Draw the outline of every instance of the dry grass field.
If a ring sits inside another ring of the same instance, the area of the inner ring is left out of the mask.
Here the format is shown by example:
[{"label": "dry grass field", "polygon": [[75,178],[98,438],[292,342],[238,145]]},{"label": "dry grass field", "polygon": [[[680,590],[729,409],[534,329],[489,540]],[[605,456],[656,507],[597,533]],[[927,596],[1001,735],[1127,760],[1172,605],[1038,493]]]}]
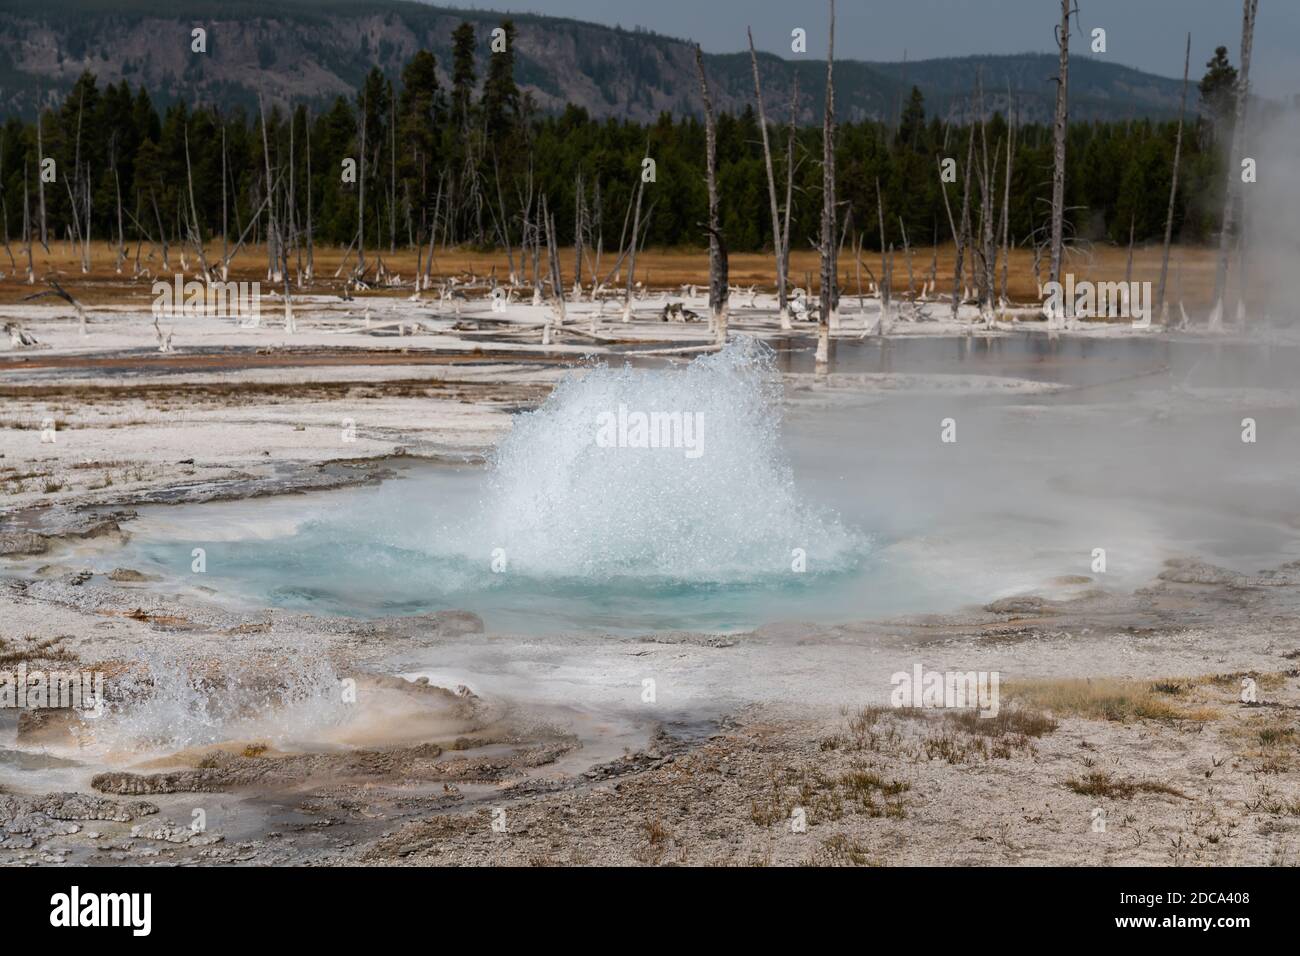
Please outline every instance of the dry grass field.
[{"label": "dry grass field", "polygon": [[[142,301],[150,296],[147,283],[131,280],[137,251],[131,245],[122,274],[115,273],[116,247],[106,242],[92,243],[91,272],[82,273],[79,251],[67,242],[51,243],[49,254],[38,246],[33,251],[37,290],[27,285],[25,252],[12,242],[13,261],[0,256],[0,304],[12,304],[43,288],[41,279],[52,275],[82,302],[102,304]],[[652,248],[637,255],[637,279],[651,289],[671,289],[687,283],[708,283],[707,250],[686,248]],[[1172,301],[1182,297],[1190,309],[1208,306],[1213,288],[1215,252],[1212,247],[1176,247],[1171,255],[1169,293]],[[505,252],[455,248],[436,252],[433,270],[435,278],[472,275],[506,277],[510,271]],[[1127,249],[1095,245],[1070,251],[1066,264],[1077,280],[1114,281],[1126,278]],[[918,247],[911,253],[912,287],[918,291],[935,270],[939,294],[950,290],[955,248],[945,244],[937,249]],[[774,292],[775,280],[771,255],[763,253],[737,253],[730,256],[730,279],[733,286]],[[881,269],[881,254],[864,250],[860,270],[850,250],[846,249],[839,270],[842,296],[856,296],[860,287],[865,294]],[[315,250],[315,281],[302,292],[339,292],[346,273],[340,268],[346,249],[321,246]],[[191,274],[198,269],[192,249],[187,252],[183,267],[180,247],[170,247],[168,266],[164,268],[160,251],[145,244],[139,251],[141,268],[153,277]],[[1038,299],[1031,251],[1013,250],[1009,275],[1009,295],[1014,302],[1027,303]],[[410,283],[418,270],[416,250],[400,248],[395,252],[369,250],[368,264],[382,259],[387,271]],[[264,247],[242,249],[233,262],[230,279],[266,282],[266,253]],[[791,282],[818,290],[818,257],[814,250],[799,250],[792,254]],[[1134,250],[1133,280],[1157,282],[1162,251],[1155,245]],[[903,293],[908,289],[908,257],[896,249],[893,268],[896,292]],[[561,271],[567,286],[573,281],[574,249],[561,251]],[[599,269],[603,275],[613,267],[618,254],[606,251]],[[208,246],[209,259],[220,258],[220,243]],[[1255,282],[1255,292],[1270,293],[1266,283]],[[621,275],[610,282],[617,287]]]}]

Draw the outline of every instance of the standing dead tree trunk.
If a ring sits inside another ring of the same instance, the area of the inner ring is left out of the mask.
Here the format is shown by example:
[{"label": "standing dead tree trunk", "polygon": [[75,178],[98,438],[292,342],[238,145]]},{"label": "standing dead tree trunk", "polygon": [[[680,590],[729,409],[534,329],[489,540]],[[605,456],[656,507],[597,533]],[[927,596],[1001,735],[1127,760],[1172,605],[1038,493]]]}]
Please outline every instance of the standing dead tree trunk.
[{"label": "standing dead tree trunk", "polygon": [[878,176],[875,181],[877,195],[879,235],[880,233],[881,277],[879,288],[881,308],[881,324],[883,330],[892,301],[892,289],[888,281],[889,269],[887,258],[887,240],[883,210],[883,195]]},{"label": "standing dead tree trunk", "polygon": [[161,249],[162,265],[163,270],[170,270],[169,255],[169,247],[167,241],[166,233],[162,223],[160,210],[154,190],[150,188],[150,199],[155,215],[155,220],[158,230]]},{"label": "standing dead tree trunk", "polygon": [[[499,166],[495,148],[493,148],[493,168],[497,199],[497,204],[500,210],[500,217],[498,227],[499,233],[507,255],[509,284],[513,286],[517,283],[517,274],[514,261],[513,252],[509,236],[509,219],[507,215],[502,192]],[[498,222],[496,210],[488,203],[494,222]]]},{"label": "standing dead tree trunk", "polygon": [[865,313],[865,305],[861,277],[861,259],[862,233],[856,230],[853,243],[853,249],[855,264],[855,275],[857,295],[859,300],[859,313]]},{"label": "standing dead tree trunk", "polygon": [[37,113],[37,149],[38,159],[37,174],[38,196],[40,219],[40,241],[47,254],[49,253],[44,185],[44,162],[42,124],[42,111],[38,102]]},{"label": "standing dead tree trunk", "polygon": [[439,174],[438,187],[429,226],[428,239],[428,253],[424,261],[422,287],[427,290],[431,287],[431,279],[434,260],[435,245],[438,232],[442,207],[443,185],[446,172],[445,170]]},{"label": "standing dead tree trunk", "polygon": [[4,133],[0,130],[0,227],[2,227],[2,241],[11,264],[11,268],[18,268],[10,243],[8,228],[7,200],[4,194],[3,181],[3,169]]},{"label": "standing dead tree trunk", "polygon": [[[973,125],[968,134],[968,151],[963,176],[963,185],[961,218],[959,223],[954,229],[956,245],[953,278],[952,313],[954,320],[958,317],[960,304],[965,297],[963,286],[963,267],[972,244],[971,235],[970,197],[973,174],[974,146],[974,130]],[[950,224],[953,219],[949,210]],[[945,204],[947,200],[945,191]]]},{"label": "standing dead tree trunk", "polygon": [[922,294],[923,299],[929,294],[934,294],[937,277],[937,250],[938,244],[937,233],[937,218],[932,221],[932,260],[931,262],[927,289],[923,283]]},{"label": "standing dead tree trunk", "polygon": [[285,203],[285,230],[287,234],[287,244],[293,252],[296,265],[295,281],[298,288],[302,289],[302,250],[298,233],[296,179],[295,129],[296,123],[292,110],[289,115],[289,136],[288,181]]},{"label": "standing dead tree trunk", "polygon": [[953,289],[951,299],[951,308],[953,320],[957,319],[960,302],[962,255],[962,234],[954,218],[946,188],[946,184],[943,179],[943,158],[936,154],[936,162],[938,166],[940,175],[940,186],[946,212],[954,242],[954,270]]},{"label": "standing dead tree trunk", "polygon": [[[80,145],[82,133],[84,106],[84,88],[79,101],[74,150],[74,165],[73,185],[76,196],[70,191],[69,196],[76,234],[81,253],[81,269],[84,274],[90,271],[90,184],[89,163],[85,167],[85,180],[82,179],[82,167],[80,161]],[[77,215],[77,204],[84,200],[84,218]]]},{"label": "standing dead tree trunk", "polygon": [[555,225],[554,214],[550,212],[546,198],[544,195],[541,201],[541,213],[545,231],[550,277],[558,326],[563,326],[567,317],[566,305]]},{"label": "standing dead tree trunk", "polygon": [[267,228],[268,256],[268,282],[277,279],[276,272],[279,268],[279,262],[273,180],[270,161],[269,144],[265,114],[260,94],[259,96],[259,113],[261,121],[267,194],[269,200],[267,204],[268,224]]},{"label": "standing dead tree trunk", "polygon": [[192,169],[188,141],[188,125],[184,132],[184,142],[187,172],[187,189],[192,222],[190,230],[202,268],[205,283],[211,281],[211,275],[206,258],[201,230],[202,228],[198,215],[194,197]]},{"label": "standing dead tree trunk", "polygon": [[312,183],[311,142],[311,116],[308,112],[305,117],[306,155],[306,176],[307,180],[306,189],[306,279],[309,284],[314,278],[314,235],[312,209]]},{"label": "standing dead tree trunk", "polygon": [[27,281],[29,285],[35,284],[32,242],[32,228],[30,218],[30,207],[28,187],[28,176],[26,159],[24,159],[24,172],[23,183],[24,187],[23,204],[23,236],[27,257],[27,265],[26,269]]},{"label": "standing dead tree trunk", "polygon": [[834,98],[833,75],[835,11],[834,0],[830,0],[830,13],[827,62],[827,75],[823,130],[823,196],[820,251],[821,267],[820,310],[817,347],[814,362],[825,365],[829,359],[829,341],[831,330],[839,325],[835,312],[837,304],[836,286],[837,276],[835,233],[836,208],[835,199],[834,132]]},{"label": "standing dead tree trunk", "polygon": [[[1233,237],[1235,218],[1240,201],[1240,161],[1243,153],[1249,91],[1249,72],[1255,19],[1259,0],[1243,0],[1243,13],[1240,64],[1235,93],[1234,125],[1227,167],[1227,183],[1224,200],[1213,308],[1210,321],[1210,328],[1217,330],[1222,328],[1230,252]],[[1243,287],[1242,277],[1238,275],[1238,312],[1240,316]]]},{"label": "standing dead tree trunk", "polygon": [[629,250],[629,263],[625,291],[624,308],[622,318],[622,322],[631,322],[631,302],[634,289],[636,255],[640,225],[641,210],[645,181],[645,168],[643,163],[638,172],[638,186],[636,192],[635,206]]},{"label": "standing dead tree trunk", "polygon": [[395,257],[396,251],[397,201],[396,152],[396,104],[397,98],[393,95],[391,87],[389,91],[390,111],[389,127],[390,131],[390,190],[389,199],[390,255]]},{"label": "standing dead tree trunk", "polygon": [[81,218],[78,212],[78,207],[79,199],[73,194],[71,185],[66,178],[64,182],[68,197],[70,210],[72,218],[72,234],[78,249],[82,245],[81,222]]},{"label": "standing dead tree trunk", "polygon": [[1056,38],[1059,50],[1058,84],[1054,124],[1054,164],[1053,168],[1049,281],[1060,282],[1061,276],[1063,245],[1065,176],[1068,105],[1069,35],[1073,0],[1061,0],[1062,15]]},{"label": "standing dead tree trunk", "polygon": [[[790,261],[790,232],[792,209],[794,170],[794,149],[798,101],[798,75],[796,72],[792,89],[790,119],[787,136],[787,154],[786,159],[787,169],[786,192],[781,241],[782,255],[782,270],[788,278]],[[781,312],[781,328],[788,331],[792,328],[788,300],[786,306]]]},{"label": "standing dead tree trunk", "polygon": [[90,165],[88,161],[85,167],[85,176],[83,188],[84,208],[84,219],[85,227],[83,235],[82,256],[82,273],[89,273],[91,269],[91,239],[92,217],[92,198]]},{"label": "standing dead tree trunk", "polygon": [[710,270],[709,303],[715,336],[719,343],[725,343],[727,335],[729,292],[728,257],[719,219],[719,202],[716,165],[716,126],[701,48],[696,46],[696,63],[700,79],[706,122],[706,165],[709,217],[708,225]]},{"label": "standing dead tree trunk", "polygon": [[996,293],[996,276],[998,241],[994,226],[994,195],[996,191],[996,166],[1002,144],[1000,138],[995,147],[992,163],[990,165],[985,145],[980,173],[981,195],[980,221],[981,237],[981,251],[980,255],[982,270],[979,279],[980,306],[986,322],[991,322],[994,312]]},{"label": "standing dead tree trunk", "polygon": [[1164,235],[1161,269],[1156,294],[1156,306],[1160,312],[1160,323],[1168,327],[1168,308],[1165,296],[1175,208],[1175,200],[1177,191],[1189,74],[1190,54],[1190,31],[1186,40],[1184,74],[1179,119],[1176,136],[1171,185]]},{"label": "standing dead tree trunk", "polygon": [[366,94],[363,87],[363,100],[361,114],[361,121],[358,181],[358,194],[357,271],[358,278],[364,275],[366,270],[365,251],[365,226],[364,222],[365,196],[367,135],[367,111]]},{"label": "standing dead tree trunk", "polygon": [[[1013,162],[1018,122],[1017,114],[1010,124],[1008,136],[1008,145],[1004,178],[1004,194],[1000,230],[1002,249],[1002,265],[1001,270],[999,304],[1004,310],[1008,303],[1008,279],[1010,252],[1010,218],[1011,180],[1013,169]],[[1008,106],[1009,112],[1012,97],[1010,85],[1008,83]]]},{"label": "standing dead tree trunk", "polygon": [[575,302],[580,301],[582,292],[582,273],[584,249],[585,211],[585,187],[580,170],[576,177],[575,192],[575,225],[574,229],[575,249],[574,283],[573,292]]},{"label": "standing dead tree trunk", "polygon": [[228,236],[227,160],[226,141],[226,125],[223,118],[219,119],[222,126],[221,164],[222,186],[222,268],[221,277],[222,281],[228,280],[229,247]]},{"label": "standing dead tree trunk", "polygon": [[296,321],[293,308],[291,290],[289,282],[289,258],[288,243],[281,241],[277,244],[280,254],[280,261],[278,265],[278,270],[282,285],[285,330],[287,334],[296,334]]},{"label": "standing dead tree trunk", "polygon": [[777,277],[777,296],[781,327],[788,328],[790,324],[787,296],[787,260],[783,246],[777,200],[776,187],[757,58],[753,42],[752,31],[747,28],[752,68],[768,185]]},{"label": "standing dead tree trunk", "polygon": [[600,176],[597,175],[594,187],[593,202],[593,219],[591,225],[595,238],[595,250],[592,262],[592,271],[593,293],[600,274],[600,267],[603,255],[603,202]]},{"label": "standing dead tree trunk", "polygon": [[998,248],[994,225],[997,162],[1002,140],[997,141],[991,163],[987,150],[987,130],[981,70],[977,74],[977,106],[981,144],[979,181],[981,190],[980,217],[980,257],[982,268],[978,282],[979,288],[980,310],[986,324],[991,324],[994,316],[997,254]]},{"label": "standing dead tree trunk", "polygon": [[1126,285],[1130,284],[1132,279],[1133,258],[1135,229],[1135,213],[1131,215],[1129,237],[1127,251],[1125,281]]},{"label": "standing dead tree trunk", "polygon": [[908,274],[908,296],[914,299],[915,295],[913,270],[912,253],[910,243],[907,234],[903,218],[900,214],[899,219],[901,237],[904,245],[904,249]]}]

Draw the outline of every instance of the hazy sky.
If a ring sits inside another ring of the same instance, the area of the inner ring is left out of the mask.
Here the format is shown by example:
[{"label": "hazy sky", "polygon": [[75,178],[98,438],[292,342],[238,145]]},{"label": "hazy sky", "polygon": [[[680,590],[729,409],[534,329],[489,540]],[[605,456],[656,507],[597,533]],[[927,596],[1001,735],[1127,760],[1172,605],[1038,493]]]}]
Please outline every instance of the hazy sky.
[{"label": "hazy sky", "polygon": [[[905,48],[909,59],[972,54],[1054,51],[1053,24],[1059,21],[1060,2],[1052,0],[838,0],[836,56],[870,60],[901,60]],[[436,5],[542,13],[626,27],[641,26],[667,35],[697,40],[708,52],[735,52],[745,48],[745,25],[752,25],[758,47],[789,56],[789,30],[798,25],[808,30],[810,56],[824,53],[827,2],[821,0],[504,0],[500,2],[446,3]],[[1122,64],[1173,77],[1181,77],[1185,32],[1192,32],[1192,77],[1199,77],[1215,46],[1226,45],[1236,65],[1240,47],[1241,2],[1237,0],[1078,0],[1085,31],[1101,26],[1107,30],[1107,57]],[[1300,0],[1260,0],[1252,63],[1253,87],[1262,95],[1287,98],[1300,92]]]}]

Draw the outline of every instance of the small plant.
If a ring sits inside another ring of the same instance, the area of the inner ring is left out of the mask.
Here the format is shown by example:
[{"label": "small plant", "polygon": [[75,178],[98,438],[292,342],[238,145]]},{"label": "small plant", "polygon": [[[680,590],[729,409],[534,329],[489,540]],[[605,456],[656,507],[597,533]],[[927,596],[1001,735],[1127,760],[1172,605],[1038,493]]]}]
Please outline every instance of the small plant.
[{"label": "small plant", "polygon": [[866,846],[842,834],[836,834],[822,841],[820,850],[815,853],[810,863],[817,866],[871,866],[876,865],[870,856]]},{"label": "small plant", "polygon": [[1269,747],[1281,745],[1292,741],[1295,735],[1295,729],[1288,726],[1267,726],[1259,729],[1256,735],[1257,739],[1262,746]]},{"label": "small plant", "polygon": [[1070,778],[1065,781],[1065,785],[1074,792],[1088,796],[1121,799],[1129,799],[1138,793],[1153,793],[1169,795],[1183,799],[1189,799],[1187,795],[1168,785],[1157,781],[1129,781],[1116,778],[1105,771],[1092,771],[1079,778]]},{"label": "small plant", "polygon": [[1004,708],[994,717],[984,717],[971,710],[949,715],[948,719],[968,733],[991,737],[1000,737],[1007,735],[1038,738],[1055,731],[1059,725],[1057,721],[1043,713],[1016,708]]},{"label": "small plant", "polygon": [[669,832],[661,819],[656,817],[652,819],[648,819],[642,823],[641,827],[645,833],[647,841],[651,846],[656,846],[667,841],[669,837]]}]

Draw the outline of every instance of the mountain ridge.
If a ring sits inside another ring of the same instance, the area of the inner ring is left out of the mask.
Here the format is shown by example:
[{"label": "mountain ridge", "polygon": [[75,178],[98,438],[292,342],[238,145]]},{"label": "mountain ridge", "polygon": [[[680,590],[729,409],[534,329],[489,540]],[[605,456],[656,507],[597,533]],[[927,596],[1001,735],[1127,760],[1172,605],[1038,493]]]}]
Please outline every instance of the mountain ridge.
[{"label": "mountain ridge", "polygon": [[[0,12],[0,96],[14,114],[32,116],[37,106],[65,92],[85,69],[105,84],[125,80],[133,87],[143,85],[162,106],[177,99],[252,108],[260,91],[271,103],[323,106],[339,95],[350,97],[373,64],[395,80],[403,64],[422,47],[436,55],[440,80],[448,86],[452,30],[464,19],[474,24],[478,35],[477,70],[481,81],[490,30],[508,16],[516,23],[516,80],[542,110],[556,113],[572,103],[595,117],[651,122],[661,113],[701,115],[702,105],[691,42],[657,33],[536,14],[457,9],[399,0],[233,0],[221,4],[206,0],[9,0]],[[918,60],[901,63],[836,60],[836,111],[838,120],[893,120],[913,83],[922,90],[929,115],[959,119],[968,114],[977,73],[982,76],[988,110],[1017,111],[1024,122],[1046,122],[1054,101],[1055,54],[1027,53]],[[1078,55],[1071,59],[1071,119],[1081,121],[1176,117],[1182,81]],[[759,52],[766,107],[773,123],[787,121],[795,77],[799,83],[798,119],[803,125],[821,121],[825,63],[811,52],[806,57],[788,58]],[[754,101],[748,52],[704,54],[715,104],[722,111],[741,112]],[[208,53],[190,52],[190,30],[196,25],[208,30]]]}]

